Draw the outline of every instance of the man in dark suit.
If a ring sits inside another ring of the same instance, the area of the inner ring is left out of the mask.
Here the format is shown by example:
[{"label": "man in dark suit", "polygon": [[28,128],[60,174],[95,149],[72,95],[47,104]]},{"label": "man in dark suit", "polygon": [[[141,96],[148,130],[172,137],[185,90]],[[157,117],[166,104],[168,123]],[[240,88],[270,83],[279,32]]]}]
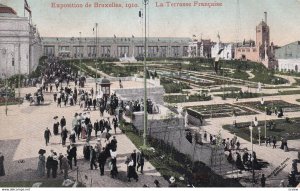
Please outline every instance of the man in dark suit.
[{"label": "man in dark suit", "polygon": [[77,166],[77,148],[75,144],[72,144],[71,146],[72,148],[70,150],[71,164],[72,166],[72,159],[74,159],[74,166]]},{"label": "man in dark suit", "polygon": [[61,133],[62,143],[63,146],[65,146],[67,137],[68,137],[68,132],[66,128],[64,127]]},{"label": "man in dark suit", "polygon": [[61,128],[62,130],[65,125],[66,127],[66,119],[63,117],[65,116],[63,116],[60,121]]},{"label": "man in dark suit", "polygon": [[97,137],[97,134],[100,128],[99,127],[99,123],[97,119],[95,123],[94,123],[95,137]]},{"label": "man in dark suit", "polygon": [[49,129],[47,128],[49,127],[47,127],[44,133],[45,143],[46,141],[46,147],[48,144],[50,139],[51,133]]},{"label": "man in dark suit", "polygon": [[106,161],[107,157],[105,152],[105,148],[102,148],[102,151],[99,153],[98,160],[100,171],[100,175],[103,176],[104,174],[104,168]]},{"label": "man in dark suit", "polygon": [[92,171],[94,166],[96,170],[97,169],[96,160],[96,153],[93,147],[91,146],[90,145],[91,150],[90,151],[90,168]]},{"label": "man in dark suit", "polygon": [[51,177],[50,176],[51,171],[53,164],[53,156],[49,155],[47,158],[46,164],[47,174],[47,178]]}]

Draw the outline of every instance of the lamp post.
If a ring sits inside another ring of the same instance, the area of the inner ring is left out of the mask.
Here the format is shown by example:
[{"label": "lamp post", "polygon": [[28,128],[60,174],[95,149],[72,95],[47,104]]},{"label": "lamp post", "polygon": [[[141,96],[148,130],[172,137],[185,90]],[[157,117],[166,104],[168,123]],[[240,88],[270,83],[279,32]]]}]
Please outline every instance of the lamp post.
[{"label": "lamp post", "polygon": [[[267,112],[267,108],[265,105],[264,109],[265,109],[265,120],[264,125],[265,133],[264,137],[266,145],[267,143],[267,139],[266,128],[267,130],[266,125],[266,118]],[[263,106],[264,104],[264,100],[262,97],[261,99],[260,103],[261,101],[261,106]]]},{"label": "lamp post", "polygon": [[265,107],[265,123],[264,124],[265,134],[264,139],[265,137],[265,142],[267,145],[267,129],[266,118],[267,112],[266,114],[267,110],[267,107]]},{"label": "lamp post", "polygon": [[6,55],[5,71],[5,96],[6,94],[5,99],[5,113],[7,117],[8,107],[8,102],[7,104],[8,100],[8,96],[7,92],[8,94],[8,90],[7,75],[7,58],[8,54],[7,53],[7,49],[6,48],[2,49],[2,52],[3,56]]},{"label": "lamp post", "polygon": [[146,147],[147,141],[146,143],[147,127],[147,117],[148,119],[147,112],[147,77],[146,79],[147,73],[146,63],[147,51],[147,14],[146,16],[147,5],[149,4],[149,0],[143,0],[143,2],[145,10],[144,12],[145,12],[144,16],[145,21],[144,25],[145,29],[144,44],[144,125],[143,140],[144,138],[143,146]]},{"label": "lamp post", "polygon": [[95,54],[96,59],[94,60],[96,60],[95,65],[96,63],[96,70],[95,74],[96,72],[95,77],[95,91],[97,95],[97,81],[98,67],[97,55],[98,43],[97,35],[98,23],[95,24],[96,28],[96,33],[95,44],[96,44],[95,48],[95,52],[96,56]]},{"label": "lamp post", "polygon": [[259,139],[259,145],[261,145],[261,137],[260,139],[261,131],[261,127],[258,127]]},{"label": "lamp post", "polygon": [[82,69],[81,56],[81,50],[80,52],[81,46],[81,32],[79,32],[79,37],[80,35],[79,40],[79,57],[80,61],[79,59],[80,63],[80,74],[82,77]]},{"label": "lamp post", "polygon": [[251,148],[251,151],[252,155],[251,153],[252,168],[252,184],[254,188],[254,165],[253,161],[254,163],[253,158],[253,130],[252,123],[249,127],[250,133]]}]

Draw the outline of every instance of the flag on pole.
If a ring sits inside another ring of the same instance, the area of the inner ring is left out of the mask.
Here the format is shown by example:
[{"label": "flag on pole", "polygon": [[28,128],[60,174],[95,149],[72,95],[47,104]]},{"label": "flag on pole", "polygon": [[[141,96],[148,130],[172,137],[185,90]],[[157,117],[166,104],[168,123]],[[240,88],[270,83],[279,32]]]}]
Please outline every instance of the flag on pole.
[{"label": "flag on pole", "polygon": [[28,13],[29,11],[30,16],[31,14],[31,10],[27,1],[28,0],[24,0],[24,8]]},{"label": "flag on pole", "polygon": [[220,53],[225,49],[223,48],[218,51],[218,55],[222,54]]}]

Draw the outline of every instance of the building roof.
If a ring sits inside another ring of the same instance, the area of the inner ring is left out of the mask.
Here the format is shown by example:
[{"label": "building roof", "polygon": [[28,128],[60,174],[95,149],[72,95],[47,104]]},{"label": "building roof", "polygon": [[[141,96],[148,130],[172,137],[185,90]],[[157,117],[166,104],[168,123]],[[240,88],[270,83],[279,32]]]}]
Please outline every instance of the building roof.
[{"label": "building roof", "polygon": [[110,84],[112,84],[109,82],[111,81],[106,78],[102,78],[99,84],[101,85]]},{"label": "building roof", "polygon": [[[94,43],[95,41],[95,37],[80,37],[82,38],[76,37],[42,37],[42,41],[47,44],[48,43],[66,42],[69,43],[87,43],[85,42]],[[143,43],[144,41],[144,37],[98,37],[98,42],[103,43],[125,43],[127,44],[132,42],[137,43]],[[150,43],[187,43],[191,41],[191,39],[190,38],[170,37],[148,37],[147,40]]]},{"label": "building roof", "polygon": [[6,14],[11,15],[15,15],[16,17],[17,14],[15,10],[10,7],[6,6],[7,5],[0,4],[0,13],[1,17],[3,15],[8,15]]},{"label": "building roof", "polygon": [[265,26],[268,26],[266,22],[265,21],[261,21],[258,26],[263,26],[261,25]]}]

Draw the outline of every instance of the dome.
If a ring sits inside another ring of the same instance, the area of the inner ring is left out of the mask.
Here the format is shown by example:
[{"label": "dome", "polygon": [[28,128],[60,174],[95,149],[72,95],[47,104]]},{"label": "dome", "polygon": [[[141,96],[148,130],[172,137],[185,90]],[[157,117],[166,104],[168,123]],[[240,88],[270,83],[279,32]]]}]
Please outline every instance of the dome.
[{"label": "dome", "polygon": [[0,4],[0,14],[8,14],[17,15],[17,14],[13,8],[12,10],[12,8],[2,4]]},{"label": "dome", "polygon": [[112,84],[109,82],[111,81],[106,78],[102,78],[100,82],[100,84]]}]

